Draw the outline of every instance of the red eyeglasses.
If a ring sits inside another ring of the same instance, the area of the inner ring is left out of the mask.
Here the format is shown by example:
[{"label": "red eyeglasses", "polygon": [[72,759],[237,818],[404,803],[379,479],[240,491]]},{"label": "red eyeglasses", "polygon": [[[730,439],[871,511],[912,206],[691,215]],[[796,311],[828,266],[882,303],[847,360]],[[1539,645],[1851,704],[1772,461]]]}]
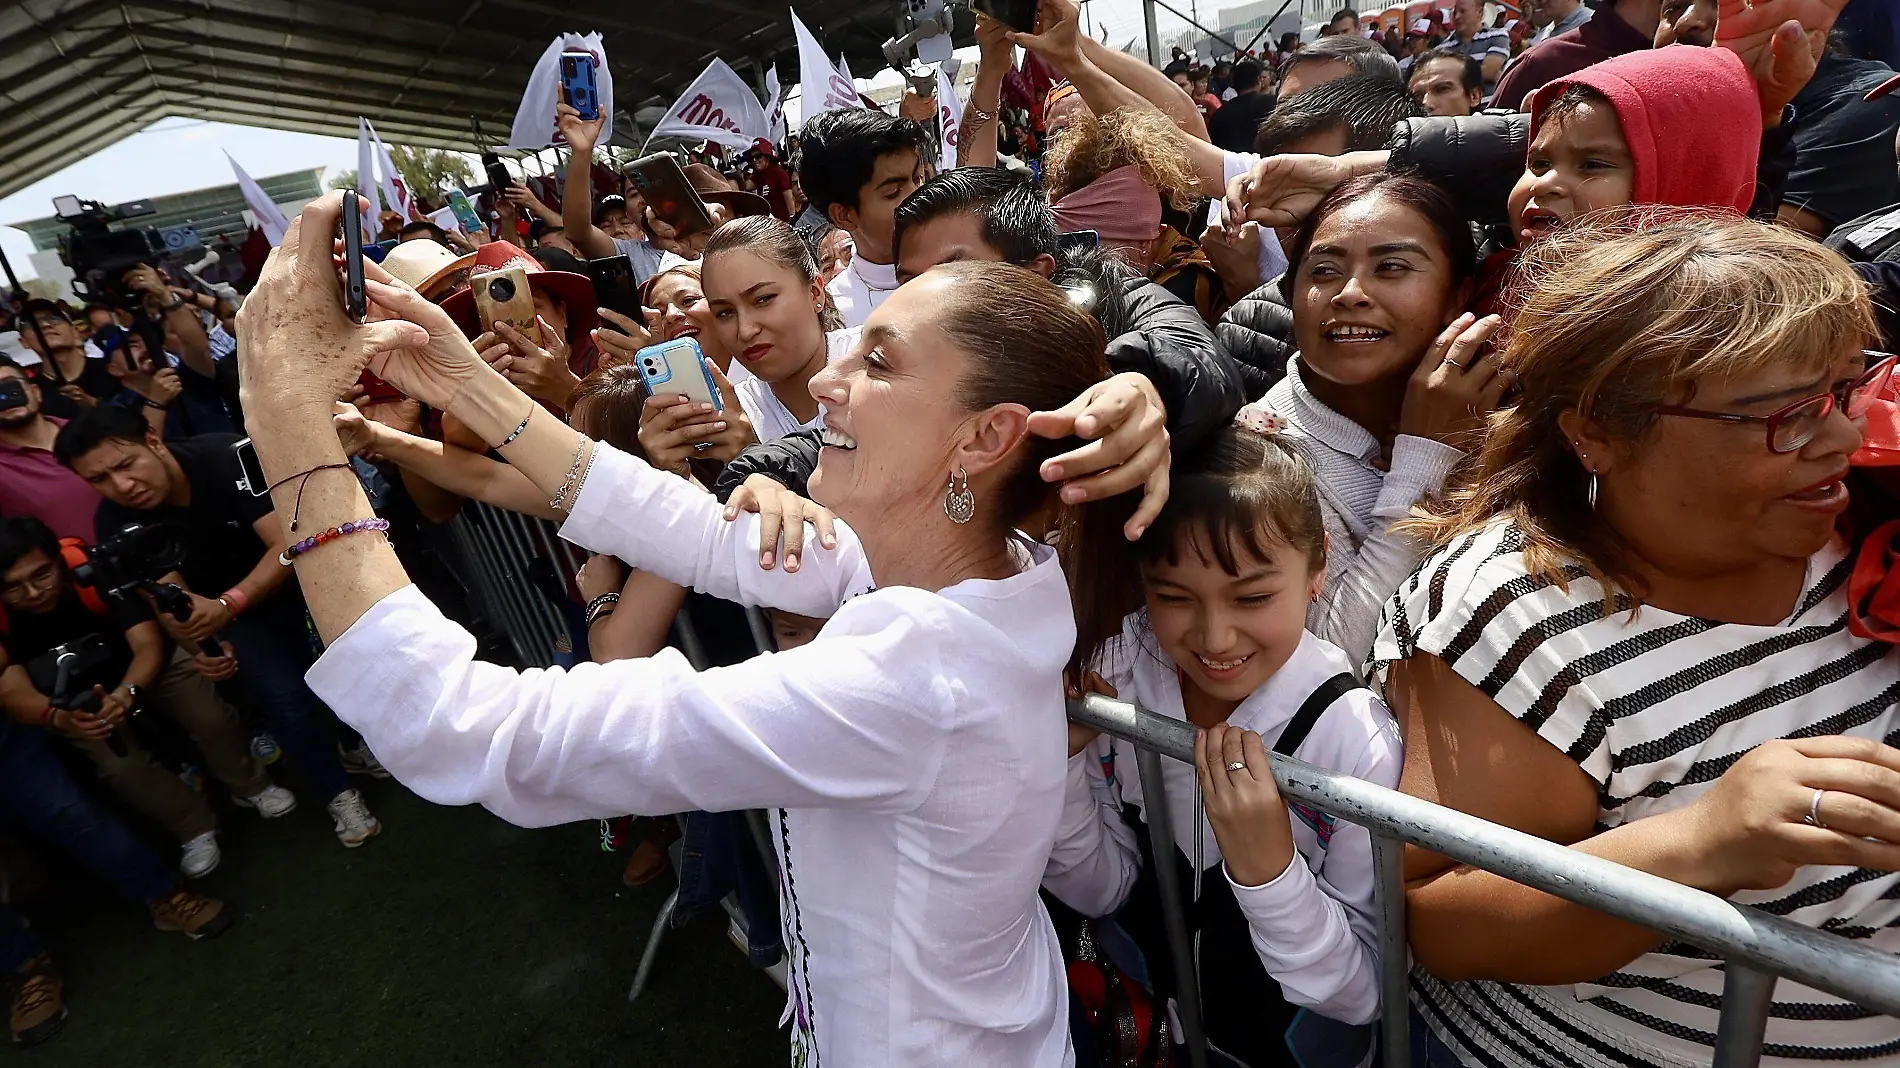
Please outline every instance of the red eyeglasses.
[{"label": "red eyeglasses", "polygon": [[1680,406],[1662,406],[1656,410],[1661,414],[1738,423],[1765,423],[1768,449],[1773,453],[1784,454],[1799,450],[1817,436],[1825,420],[1839,406],[1849,419],[1862,418],[1886,390],[1894,374],[1897,356],[1865,350],[1865,354],[1872,362],[1862,376],[1844,388],[1798,400],[1769,415],[1763,416],[1713,411]]}]

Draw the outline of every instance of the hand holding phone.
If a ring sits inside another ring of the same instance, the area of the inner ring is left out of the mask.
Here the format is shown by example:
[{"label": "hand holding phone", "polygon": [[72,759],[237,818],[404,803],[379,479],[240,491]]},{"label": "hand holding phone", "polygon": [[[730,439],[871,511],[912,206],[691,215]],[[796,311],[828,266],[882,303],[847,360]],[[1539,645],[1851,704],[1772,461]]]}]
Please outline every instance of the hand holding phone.
[{"label": "hand holding phone", "polygon": [[596,83],[596,58],[589,52],[564,51],[560,58],[560,80],[563,100],[575,109],[581,119],[591,122],[599,118],[601,114]]},{"label": "hand holding phone", "polygon": [[352,322],[362,325],[368,318],[367,295],[363,267],[363,214],[359,195],[354,189],[345,189],[339,225],[344,246],[342,289],[344,309]]},{"label": "hand holding phone", "polygon": [[972,0],[971,8],[974,12],[988,16],[1021,33],[1034,33],[1036,28],[1037,0]]},{"label": "hand holding phone", "polygon": [[704,202],[693,188],[677,158],[669,153],[658,153],[635,161],[626,168],[626,175],[640,193],[656,217],[670,225],[682,236],[713,229],[713,219]]},{"label": "hand holding phone", "polygon": [[640,349],[635,356],[635,365],[650,396],[683,396],[692,402],[714,405],[715,410],[723,411],[724,405],[698,341],[688,337]]}]

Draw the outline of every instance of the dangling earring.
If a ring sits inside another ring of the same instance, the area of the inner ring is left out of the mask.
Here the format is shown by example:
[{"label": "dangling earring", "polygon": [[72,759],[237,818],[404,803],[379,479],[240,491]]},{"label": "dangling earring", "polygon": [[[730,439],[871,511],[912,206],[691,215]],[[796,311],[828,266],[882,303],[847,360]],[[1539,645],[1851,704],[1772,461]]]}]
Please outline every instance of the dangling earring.
[{"label": "dangling earring", "polygon": [[[975,516],[976,504],[966,470],[960,466],[957,474],[951,476],[944,500],[944,510],[952,522],[961,525],[970,523]],[[957,488],[960,477],[963,486]]]},{"label": "dangling earring", "polygon": [[1592,471],[1586,492],[1587,502],[1592,510],[1596,509],[1598,501],[1598,476]]}]

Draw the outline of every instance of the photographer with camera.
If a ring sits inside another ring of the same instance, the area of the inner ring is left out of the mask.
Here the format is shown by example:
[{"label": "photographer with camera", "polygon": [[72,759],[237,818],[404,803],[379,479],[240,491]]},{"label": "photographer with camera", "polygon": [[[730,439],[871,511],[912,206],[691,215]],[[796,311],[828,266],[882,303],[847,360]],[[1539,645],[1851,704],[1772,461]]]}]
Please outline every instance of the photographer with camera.
[{"label": "photographer with camera", "polygon": [[[96,768],[102,781],[142,814],[165,826],[182,843],[182,874],[198,879],[218,866],[217,820],[206,800],[154,757],[129,721],[136,711],[154,711],[179,725],[197,746],[209,771],[229,789],[233,802],[273,819],[294,810],[295,797],[271,782],[249,752],[247,735],[218,696],[211,680],[235,673],[233,658],[192,655],[181,647],[170,651],[150,608],[139,597],[110,597],[78,580],[72,565],[85,559],[84,549],[70,542],[63,545],[45,525],[32,517],[0,520],[0,704],[7,714],[24,723],[49,728],[67,738]],[[60,660],[68,660],[67,678],[60,679]]]},{"label": "photographer with camera", "polygon": [[[162,341],[163,355],[150,357],[139,370],[149,373],[175,372],[183,391],[177,403],[169,404],[167,437],[237,430],[239,421],[236,416],[237,375],[235,361],[221,358],[235,354],[235,341],[225,332],[216,315],[222,304],[215,296],[173,284],[167,272],[150,263],[140,263],[128,268],[120,278],[130,301],[136,302],[133,327],[120,335],[130,344],[149,350],[153,341]],[[148,400],[151,396],[130,381],[121,380]],[[139,321],[139,312],[150,328]]]},{"label": "photographer with camera", "polygon": [[93,518],[99,504],[99,494],[53,456],[54,441],[65,420],[47,415],[42,409],[43,386],[29,379],[23,367],[0,356],[0,515],[35,517],[47,525],[58,537],[91,540],[94,533]]},{"label": "photographer with camera", "polygon": [[[182,621],[162,612],[158,621],[175,639],[195,643],[214,638],[228,642],[238,660],[238,680],[249,692],[307,787],[327,803],[339,841],[353,849],[381,831],[360,793],[351,787],[338,753],[334,722],[302,680],[313,659],[302,597],[278,559],[286,545],[268,496],[253,496],[238,486],[244,475],[232,449],[236,435],[210,434],[165,444],[133,413],[105,405],[63,428],[54,443],[57,457],[106,497],[94,518],[102,555],[121,576],[182,586],[190,597],[190,615]],[[128,524],[171,528],[172,539],[148,536],[121,547],[112,537]]]},{"label": "photographer with camera", "polygon": [[42,386],[41,405],[47,414],[63,419],[71,419],[120,393],[120,384],[109,372],[106,359],[88,356],[85,340],[59,304],[50,300],[36,298],[27,302],[22,314],[21,341],[40,362],[27,368],[26,377]]}]

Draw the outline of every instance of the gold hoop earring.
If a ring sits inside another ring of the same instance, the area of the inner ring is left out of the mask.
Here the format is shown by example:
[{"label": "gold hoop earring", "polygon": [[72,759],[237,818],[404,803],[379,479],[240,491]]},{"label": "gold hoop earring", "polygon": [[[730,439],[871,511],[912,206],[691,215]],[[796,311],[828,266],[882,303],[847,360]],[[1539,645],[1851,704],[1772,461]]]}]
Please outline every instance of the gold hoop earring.
[{"label": "gold hoop earring", "polygon": [[[944,500],[944,510],[951,521],[959,525],[967,524],[973,520],[976,510],[976,504],[966,470],[960,466],[957,473],[951,476]],[[960,477],[963,486],[957,488]]]}]

